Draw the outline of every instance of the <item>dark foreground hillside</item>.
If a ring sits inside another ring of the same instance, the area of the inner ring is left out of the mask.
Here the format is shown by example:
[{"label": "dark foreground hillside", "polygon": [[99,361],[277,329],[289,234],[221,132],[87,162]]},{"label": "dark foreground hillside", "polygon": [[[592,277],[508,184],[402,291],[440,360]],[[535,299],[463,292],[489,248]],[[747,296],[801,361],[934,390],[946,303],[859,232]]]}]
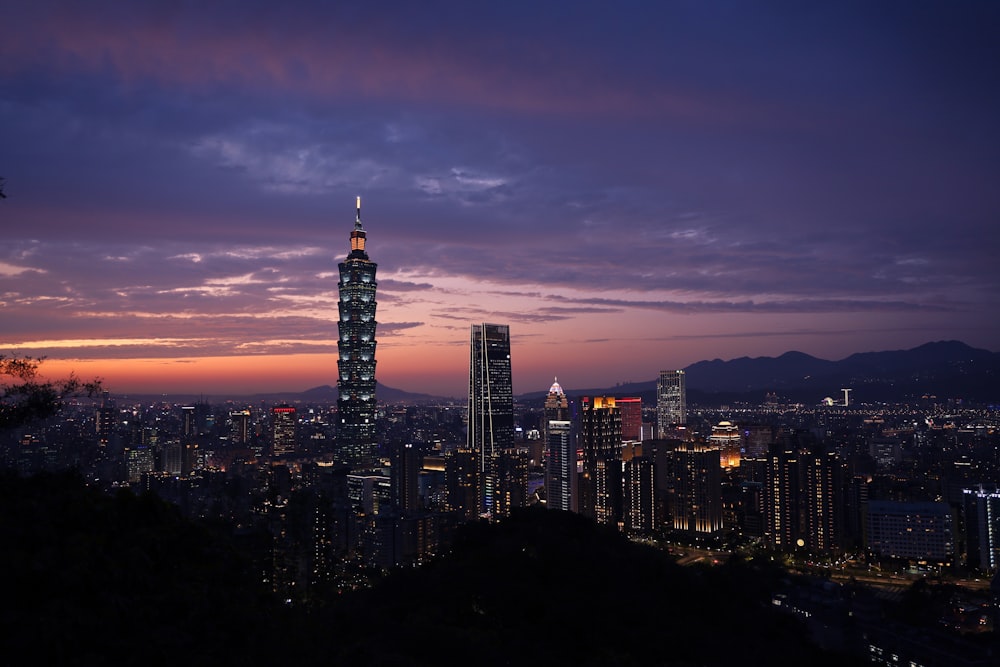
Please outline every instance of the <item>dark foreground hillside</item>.
[{"label": "dark foreground hillside", "polygon": [[363,592],[353,604],[336,609],[329,622],[343,632],[336,654],[343,659],[368,664],[440,664],[443,656],[465,657],[472,663],[490,665],[564,664],[587,665],[841,665],[850,663],[821,653],[806,642],[794,618],[773,614],[768,604],[772,577],[741,563],[707,569],[678,567],[657,550],[634,543],[577,515],[530,508],[499,524],[468,525],[450,557],[413,572],[399,573],[374,590]]},{"label": "dark foreground hillside", "polygon": [[792,618],[774,614],[767,603],[774,575],[738,562],[712,568],[679,568],[657,551],[633,543],[576,515],[528,509],[501,523],[469,525],[460,533],[452,555],[418,569],[394,573],[375,588],[347,595],[310,610],[281,606],[260,588],[247,558],[223,535],[187,521],[161,500],[124,493],[112,498],[87,488],[74,476],[46,476],[29,479],[7,476],[0,479],[3,545],[0,563],[10,582],[0,620],[8,657],[25,654],[32,664],[203,664],[500,665],[565,664],[590,665],[841,665],[845,662],[814,650]]},{"label": "dark foreground hillside", "polygon": [[9,584],[0,607],[0,632],[4,634],[5,664],[93,664],[122,665],[155,664],[183,658],[184,664],[225,664],[238,659],[253,660],[269,647],[261,633],[269,627],[270,594],[255,585],[248,561],[235,550],[230,540],[185,520],[175,508],[154,497],[137,497],[126,491],[112,498],[85,486],[78,476],[65,474],[21,478],[11,474],[0,476],[0,531],[3,541],[0,564]]}]

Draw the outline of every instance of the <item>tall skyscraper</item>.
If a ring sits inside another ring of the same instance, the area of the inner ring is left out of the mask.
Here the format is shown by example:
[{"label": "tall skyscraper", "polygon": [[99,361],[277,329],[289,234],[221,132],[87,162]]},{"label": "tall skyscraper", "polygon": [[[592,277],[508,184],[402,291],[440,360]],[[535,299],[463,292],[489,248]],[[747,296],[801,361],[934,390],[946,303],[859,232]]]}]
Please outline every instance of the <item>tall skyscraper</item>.
[{"label": "tall skyscraper", "polygon": [[562,388],[556,378],[550,388],[544,403],[544,416],[542,424],[543,438],[546,448],[548,445],[548,426],[550,421],[561,421],[570,420],[569,411],[568,400]]},{"label": "tall skyscraper", "polygon": [[376,345],[376,274],[377,264],[371,261],[366,251],[366,233],[362,226],[360,208],[360,197],[358,197],[355,225],[350,235],[351,250],[344,262],[339,263],[339,272],[338,373],[338,406],[339,420],[337,442],[338,459],[356,468],[365,467],[373,463],[376,452],[375,429],[376,405],[375,355]]},{"label": "tall skyscraper", "polygon": [[622,516],[622,467],[621,460],[622,426],[621,413],[613,397],[584,397],[582,401],[580,439],[583,455],[583,475],[580,481],[580,495],[579,512],[601,523],[616,525]]},{"label": "tall skyscraper", "polygon": [[569,511],[576,511],[577,463],[577,451],[575,434],[571,420],[554,420],[547,421],[546,430],[548,439],[546,445],[548,452],[546,463],[546,504],[548,508]]},{"label": "tall skyscraper", "polygon": [[804,523],[803,528],[805,547],[810,553],[817,554],[836,552],[842,548],[844,537],[844,510],[842,498],[845,472],[844,465],[834,452],[803,453],[800,467],[802,479],[804,508],[802,508]]},{"label": "tall skyscraper", "polygon": [[659,438],[666,438],[668,429],[673,424],[686,424],[686,387],[685,372],[682,370],[660,371],[657,389],[657,432]]},{"label": "tall skyscraper", "polygon": [[234,444],[244,445],[248,443],[250,439],[250,422],[251,414],[249,409],[244,409],[230,412],[230,441]]},{"label": "tall skyscraper", "polygon": [[393,503],[398,511],[405,516],[412,516],[420,510],[419,497],[419,477],[421,465],[419,449],[411,443],[398,445],[392,457],[391,476]]},{"label": "tall skyscraper", "polygon": [[467,446],[477,456],[477,468],[479,479],[480,514],[497,515],[498,469],[500,453],[514,445],[514,428],[509,326],[483,323],[471,326],[470,367]]},{"label": "tall skyscraper", "polygon": [[285,405],[272,407],[271,411],[272,423],[272,450],[275,456],[292,453],[296,450],[297,432],[297,413],[296,408]]}]

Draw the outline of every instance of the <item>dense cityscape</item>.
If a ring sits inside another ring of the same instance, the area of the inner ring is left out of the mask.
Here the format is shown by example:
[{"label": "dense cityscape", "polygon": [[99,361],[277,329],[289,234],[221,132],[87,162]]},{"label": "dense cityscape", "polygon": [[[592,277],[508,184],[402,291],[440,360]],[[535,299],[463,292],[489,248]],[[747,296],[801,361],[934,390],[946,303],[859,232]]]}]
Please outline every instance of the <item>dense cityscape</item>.
[{"label": "dense cityscape", "polygon": [[273,402],[133,400],[110,389],[92,398],[68,398],[57,416],[9,428],[0,434],[3,467],[23,475],[75,470],[87,486],[109,493],[150,494],[176,506],[187,519],[225,527],[249,555],[257,578],[276,599],[295,609],[322,606],[329,598],[377,586],[389,573],[423,567],[448,555],[464,526],[512,521],[526,508],[579,515],[689,568],[719,568],[737,560],[782,568],[785,575],[769,595],[770,606],[802,622],[803,631],[816,646],[864,663],[911,666],[996,664],[999,588],[989,585],[1000,563],[1000,413],[993,406],[929,397],[907,403],[867,403],[845,388],[808,406],[771,393],[762,404],[689,405],[685,370],[660,370],[653,393],[581,395],[565,391],[556,378],[540,399],[513,396],[510,358],[517,353],[508,324],[471,324],[468,400],[376,401],[376,265],[368,256],[359,198],[348,256],[339,264],[338,393],[335,400]]}]

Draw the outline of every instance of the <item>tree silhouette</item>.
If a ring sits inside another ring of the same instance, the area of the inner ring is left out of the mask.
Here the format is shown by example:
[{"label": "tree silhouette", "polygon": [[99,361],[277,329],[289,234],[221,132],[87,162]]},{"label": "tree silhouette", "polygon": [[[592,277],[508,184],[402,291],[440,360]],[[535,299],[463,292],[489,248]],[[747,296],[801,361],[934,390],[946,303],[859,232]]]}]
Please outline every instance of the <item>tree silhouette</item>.
[{"label": "tree silhouette", "polygon": [[66,379],[44,381],[40,379],[38,369],[44,358],[21,357],[0,354],[0,378],[11,378],[7,383],[0,382],[0,429],[17,427],[33,421],[49,417],[57,413],[62,407],[66,399],[80,395],[94,396],[101,388],[101,381],[96,379],[88,382],[84,382],[72,374]]}]

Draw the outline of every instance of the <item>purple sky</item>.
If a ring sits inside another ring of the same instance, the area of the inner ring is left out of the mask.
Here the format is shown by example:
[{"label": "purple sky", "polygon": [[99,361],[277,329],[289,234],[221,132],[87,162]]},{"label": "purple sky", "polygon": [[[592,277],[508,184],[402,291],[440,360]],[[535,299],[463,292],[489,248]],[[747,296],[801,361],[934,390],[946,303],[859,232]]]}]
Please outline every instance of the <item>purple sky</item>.
[{"label": "purple sky", "polygon": [[555,375],[567,389],[652,379],[661,368],[682,367],[701,359],[772,355],[795,349],[828,359],[949,339],[1000,350],[1000,4],[989,2],[564,2],[280,3],[240,2],[15,2],[0,18],[0,171],[8,198],[0,202],[0,351],[48,355],[48,368],[103,376],[110,390],[259,391],[336,384],[336,262],[346,254],[356,195],[361,195],[371,258],[379,263],[379,381],[410,390],[461,396],[467,382],[469,324],[484,321],[511,324],[515,392],[546,390]]}]

